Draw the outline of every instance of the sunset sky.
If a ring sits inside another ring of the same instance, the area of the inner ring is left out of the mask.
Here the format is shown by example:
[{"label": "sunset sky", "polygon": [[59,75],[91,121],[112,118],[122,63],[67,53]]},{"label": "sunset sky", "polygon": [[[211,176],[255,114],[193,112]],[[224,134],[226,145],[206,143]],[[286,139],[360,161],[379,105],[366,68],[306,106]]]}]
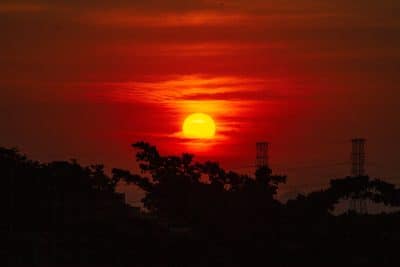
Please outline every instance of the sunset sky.
[{"label": "sunset sky", "polygon": [[[130,144],[139,140],[148,141],[158,146],[163,154],[178,154],[185,151],[198,155],[198,160],[212,159],[221,162],[222,167],[248,173],[255,161],[255,141],[271,141],[270,161],[272,169],[289,175],[288,191],[300,191],[325,185],[332,177],[342,177],[350,173],[350,138],[359,136],[367,138],[368,174],[385,176],[393,182],[400,182],[399,140],[400,130],[400,1],[396,0],[270,0],[203,1],[163,0],[129,1],[80,0],[2,0],[0,4],[0,146],[17,147],[30,156],[44,161],[75,158],[84,164],[99,162],[111,167],[134,168],[134,157]],[[203,112],[214,118],[218,129],[215,138],[199,144],[184,138],[180,132],[185,117],[194,112]]]}]

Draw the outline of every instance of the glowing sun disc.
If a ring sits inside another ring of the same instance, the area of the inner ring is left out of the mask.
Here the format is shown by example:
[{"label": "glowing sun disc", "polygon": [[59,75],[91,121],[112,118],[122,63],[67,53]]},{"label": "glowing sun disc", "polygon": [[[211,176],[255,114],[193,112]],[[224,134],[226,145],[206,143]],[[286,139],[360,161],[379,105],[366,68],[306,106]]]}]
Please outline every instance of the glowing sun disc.
[{"label": "glowing sun disc", "polygon": [[183,136],[187,138],[200,139],[210,139],[214,137],[216,130],[216,126],[214,121],[209,115],[202,113],[195,113],[188,116],[185,120],[182,127]]}]

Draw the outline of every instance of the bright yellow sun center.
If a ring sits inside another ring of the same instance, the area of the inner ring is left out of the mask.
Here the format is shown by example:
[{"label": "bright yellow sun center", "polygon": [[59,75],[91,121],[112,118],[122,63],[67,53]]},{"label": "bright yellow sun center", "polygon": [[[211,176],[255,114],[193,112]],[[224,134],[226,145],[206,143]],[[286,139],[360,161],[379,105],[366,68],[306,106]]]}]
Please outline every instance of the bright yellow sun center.
[{"label": "bright yellow sun center", "polygon": [[216,127],[214,120],[208,115],[203,113],[195,113],[190,115],[185,119],[185,120],[182,127],[183,134],[186,138],[205,139],[209,139],[215,137]]}]

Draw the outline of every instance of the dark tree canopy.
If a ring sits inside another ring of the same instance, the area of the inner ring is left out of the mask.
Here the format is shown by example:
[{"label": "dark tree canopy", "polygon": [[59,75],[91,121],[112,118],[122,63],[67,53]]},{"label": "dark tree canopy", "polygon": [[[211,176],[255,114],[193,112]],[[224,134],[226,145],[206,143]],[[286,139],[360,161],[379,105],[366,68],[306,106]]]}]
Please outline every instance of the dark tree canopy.
[{"label": "dark tree canopy", "polygon": [[278,184],[286,182],[286,177],[273,175],[271,170],[267,168],[260,168],[253,177],[232,172],[227,172],[215,162],[198,163],[193,161],[194,156],[190,154],[183,154],[179,156],[161,156],[156,147],[144,142],[139,142],[132,145],[137,151],[136,157],[141,171],[141,174],[132,174],[127,171],[113,169],[113,177],[117,180],[121,179],[137,185],[147,193],[143,200],[144,206],[149,210],[170,219],[186,223],[190,222],[197,223],[205,219],[210,220],[209,223],[228,220],[243,212],[255,214],[280,205],[274,198],[277,192]]},{"label": "dark tree canopy", "polygon": [[[399,228],[400,214],[362,215],[355,213],[333,216],[331,212],[340,199],[367,199],[393,206],[400,206],[400,191],[392,184],[367,177],[350,177],[332,180],[328,188],[302,195],[284,204],[275,199],[280,185],[286,182],[286,177],[273,174],[270,168],[258,168],[253,177],[222,169],[217,162],[195,163],[193,155],[161,156],[155,146],[142,142],[132,145],[137,151],[136,158],[139,164],[138,174],[118,169],[112,169],[112,176],[107,175],[103,165],[82,166],[76,160],[45,163],[31,160],[17,150],[0,148],[1,199],[3,220],[0,221],[0,255],[11,254],[14,258],[8,266],[239,266],[257,266],[260,262],[266,265],[279,266],[308,265],[306,266],[398,266],[398,259],[396,251],[400,236]],[[148,212],[142,213],[126,205],[121,195],[115,192],[118,182],[134,183],[145,192],[143,203]]]}]

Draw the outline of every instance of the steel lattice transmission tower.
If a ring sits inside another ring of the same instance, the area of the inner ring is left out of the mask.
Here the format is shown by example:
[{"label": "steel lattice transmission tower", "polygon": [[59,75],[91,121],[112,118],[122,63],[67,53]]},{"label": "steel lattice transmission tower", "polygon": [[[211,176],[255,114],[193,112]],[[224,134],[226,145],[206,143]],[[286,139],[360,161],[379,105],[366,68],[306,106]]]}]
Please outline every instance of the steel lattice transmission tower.
[{"label": "steel lattice transmission tower", "polygon": [[256,167],[257,169],[261,167],[269,167],[269,161],[268,163],[269,157],[268,153],[269,149],[269,143],[267,142],[257,142],[256,145]]},{"label": "steel lattice transmission tower", "polygon": [[[354,177],[359,177],[365,175],[365,161],[366,157],[365,148],[366,139],[360,138],[352,139],[352,146],[351,161],[352,159],[351,176]],[[361,214],[368,214],[367,203],[365,199],[357,198],[359,199],[351,199],[349,205],[349,209],[357,212]]]},{"label": "steel lattice transmission tower", "polygon": [[352,166],[351,173],[353,177],[365,176],[365,147],[366,139],[360,138],[354,138],[356,139],[352,139],[352,152],[351,156],[352,162]]}]

